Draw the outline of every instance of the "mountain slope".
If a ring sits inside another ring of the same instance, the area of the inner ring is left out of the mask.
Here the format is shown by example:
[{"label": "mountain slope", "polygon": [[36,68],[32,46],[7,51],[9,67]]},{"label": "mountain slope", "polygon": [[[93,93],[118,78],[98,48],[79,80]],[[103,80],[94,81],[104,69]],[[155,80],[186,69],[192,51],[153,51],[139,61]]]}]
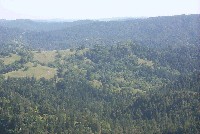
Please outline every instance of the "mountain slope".
[{"label": "mountain slope", "polygon": [[[150,46],[161,48],[165,47],[169,45],[180,45],[189,43],[190,44],[199,45],[200,41],[200,36],[199,32],[200,26],[200,19],[199,15],[182,15],[178,16],[164,17],[160,17],[141,19],[130,20],[120,21],[110,21],[106,22],[96,21],[85,21],[65,23],[48,23],[42,22],[22,21],[10,22],[4,21],[0,25],[8,28],[10,34],[11,33],[17,31],[14,29],[9,30],[9,27],[17,28],[22,30],[23,32],[16,35],[16,39],[21,41],[27,45],[33,48],[50,50],[55,49],[63,49],[80,46],[93,46],[96,44],[107,45],[111,45],[115,44],[129,40],[140,43],[140,44]],[[1,36],[2,42],[5,42]],[[41,30],[44,27],[45,31]]]}]

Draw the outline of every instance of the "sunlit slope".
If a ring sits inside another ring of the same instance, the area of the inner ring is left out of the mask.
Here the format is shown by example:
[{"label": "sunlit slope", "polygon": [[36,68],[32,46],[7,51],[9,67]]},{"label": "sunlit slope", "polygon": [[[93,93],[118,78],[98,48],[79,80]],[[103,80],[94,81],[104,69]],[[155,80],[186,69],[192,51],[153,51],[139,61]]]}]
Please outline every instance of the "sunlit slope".
[{"label": "sunlit slope", "polygon": [[35,77],[37,79],[43,78],[43,77],[47,79],[53,78],[56,74],[56,70],[55,68],[51,68],[46,66],[41,66],[40,64],[36,65],[35,65],[32,63],[28,63],[24,65],[25,67],[16,71],[9,72],[3,75],[7,78],[8,77]]}]

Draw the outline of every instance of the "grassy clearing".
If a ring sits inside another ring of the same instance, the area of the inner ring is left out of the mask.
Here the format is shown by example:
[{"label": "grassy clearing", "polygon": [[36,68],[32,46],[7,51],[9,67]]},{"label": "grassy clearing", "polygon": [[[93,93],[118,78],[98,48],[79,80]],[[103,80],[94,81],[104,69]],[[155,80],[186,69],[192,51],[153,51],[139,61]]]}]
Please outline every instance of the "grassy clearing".
[{"label": "grassy clearing", "polygon": [[154,63],[151,61],[146,60],[138,58],[138,64],[141,65],[145,65],[151,67],[153,67]]},{"label": "grassy clearing", "polygon": [[33,52],[34,56],[33,60],[35,61],[39,61],[41,63],[47,64],[51,62],[54,62],[55,61],[55,57],[57,54],[55,50],[53,51],[47,51],[37,52],[35,51]]},{"label": "grassy clearing", "polygon": [[8,65],[16,61],[18,61],[22,58],[20,56],[15,54],[11,54],[11,56],[10,57],[0,58],[0,59],[4,61],[2,62],[6,65]]},{"label": "grassy clearing", "polygon": [[45,66],[37,65],[35,68],[32,63],[27,63],[25,66],[29,68],[25,71],[24,69],[17,70],[19,71],[14,71],[4,74],[4,75],[7,79],[8,75],[10,77],[36,77],[34,78],[39,79],[43,77],[47,79],[53,78],[54,76],[55,74],[56,76],[56,69],[47,67]]},{"label": "grassy clearing", "polygon": [[[43,77],[47,79],[53,78],[54,76],[55,74],[56,76],[57,70],[54,68],[52,68],[38,64],[35,67],[33,63],[29,62],[30,63],[24,64],[25,68],[23,68],[17,71],[15,71],[9,72],[3,75],[6,77],[34,77],[37,79],[39,79]],[[33,56],[33,61],[37,61],[46,65],[49,63],[54,62],[57,60],[56,56],[59,55],[60,55],[60,60],[58,61],[62,62],[64,58],[68,57],[75,54],[76,53],[80,55],[84,54],[88,49],[81,50],[75,51],[77,50],[70,51],[70,49],[66,49],[68,50],[64,50],[56,51],[57,50],[51,51],[43,51],[39,52],[35,51],[32,52],[34,57]],[[20,56],[12,54],[12,56],[10,57],[2,58],[3,61],[7,64],[9,64],[17,60],[20,60]],[[98,86],[101,84],[95,81],[93,84],[96,86]],[[89,63],[92,61],[86,60],[84,61]],[[78,66],[74,66],[75,69],[78,69]]]},{"label": "grassy clearing", "polygon": [[59,53],[61,54],[62,58],[70,56],[75,54],[76,51],[75,50],[71,51],[69,50],[71,49],[66,49],[68,50],[60,50]]},{"label": "grassy clearing", "polygon": [[68,57],[75,54],[77,52],[75,51],[76,50],[70,51],[70,49],[65,49],[67,50],[63,50],[55,51],[57,50],[49,51],[43,51],[39,52],[33,51],[34,56],[33,60],[35,61],[39,61],[40,63],[47,64],[51,62],[54,62],[56,59],[56,55],[60,54],[61,58],[60,56],[60,59],[65,59],[63,58]]}]

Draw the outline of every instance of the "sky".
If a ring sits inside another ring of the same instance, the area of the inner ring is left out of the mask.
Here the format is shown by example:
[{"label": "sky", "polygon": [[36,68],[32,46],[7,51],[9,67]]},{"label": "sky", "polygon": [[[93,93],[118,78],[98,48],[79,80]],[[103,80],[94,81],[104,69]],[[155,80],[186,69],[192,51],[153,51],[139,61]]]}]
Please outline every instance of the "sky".
[{"label": "sky", "polygon": [[168,16],[186,14],[200,14],[200,0],[0,0],[0,19],[101,19],[105,18],[126,17],[147,17],[164,16]]}]

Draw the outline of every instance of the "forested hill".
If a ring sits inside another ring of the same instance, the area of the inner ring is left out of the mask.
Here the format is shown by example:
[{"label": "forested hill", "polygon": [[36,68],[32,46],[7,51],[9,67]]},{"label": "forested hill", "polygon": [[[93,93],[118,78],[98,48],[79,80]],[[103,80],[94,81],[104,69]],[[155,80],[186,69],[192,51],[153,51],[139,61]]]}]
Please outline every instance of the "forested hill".
[{"label": "forested hill", "polygon": [[0,20],[0,26],[6,27],[9,28],[16,28],[29,31],[47,31],[60,30],[64,28],[74,27],[75,26],[88,24],[93,22],[95,21],[89,20],[80,20],[72,22],[62,22],[64,21],[59,22],[59,21],[57,22],[45,20],[44,21],[23,19],[19,19],[15,20]]},{"label": "forested hill", "polygon": [[12,21],[0,20],[0,134],[41,134],[45,133],[70,134],[200,134],[200,128],[200,33],[199,35],[200,24],[199,15],[179,15],[181,16],[161,17],[112,21],[91,21],[91,20],[71,22],[37,22],[29,20],[20,20]]},{"label": "forested hill", "polygon": [[151,46],[159,48],[165,47],[170,45],[173,46],[185,44],[189,44],[200,45],[200,15],[181,15],[177,16],[163,17],[158,17],[138,19],[133,19],[121,21],[90,21],[90,20],[70,22],[37,22],[29,20],[18,20],[12,21],[0,20],[0,33],[4,33],[0,35],[0,43],[11,43],[18,41],[24,43],[24,44],[33,48],[46,50],[59,49],[74,48],[82,45],[86,46],[91,47],[98,44],[103,45],[111,45],[126,41],[128,40],[136,42],[142,45]]},{"label": "forested hill", "polygon": [[31,51],[22,45],[16,45],[12,48],[11,45],[4,45],[4,50],[0,54],[0,128],[0,133],[4,134],[26,133],[42,133],[97,134],[127,134],[140,133],[149,134],[190,133],[198,134],[200,131],[199,125],[200,115],[200,68],[199,66],[200,48],[194,45],[185,44],[184,46],[168,47],[163,50],[159,50],[140,45],[130,42],[120,44],[111,46],[105,46],[97,45],[92,48],[81,47],[73,49],[55,51]]}]

